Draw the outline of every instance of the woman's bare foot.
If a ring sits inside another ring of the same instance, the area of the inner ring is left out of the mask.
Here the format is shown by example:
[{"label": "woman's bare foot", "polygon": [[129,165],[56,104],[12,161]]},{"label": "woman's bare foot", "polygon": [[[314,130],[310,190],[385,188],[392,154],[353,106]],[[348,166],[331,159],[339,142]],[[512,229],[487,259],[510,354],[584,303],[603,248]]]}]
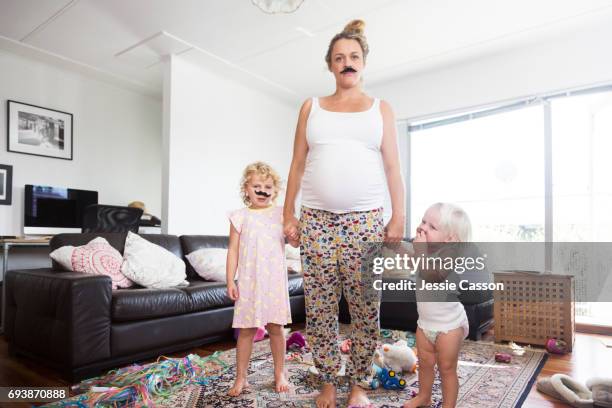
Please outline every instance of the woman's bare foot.
[{"label": "woman's bare foot", "polygon": [[246,378],[241,378],[237,377],[234,384],[230,390],[228,391],[228,395],[232,397],[236,397],[240,395],[244,389],[249,387],[249,384]]},{"label": "woman's bare foot", "polygon": [[371,404],[364,389],[358,385],[354,384],[351,388],[348,398],[348,406],[367,407]]},{"label": "woman's bare foot", "polygon": [[320,392],[318,396],[317,396],[315,400],[317,408],[336,408],[336,389],[334,385],[329,383],[325,383],[322,387]]},{"label": "woman's bare foot", "polygon": [[430,395],[426,395],[418,394],[415,397],[404,403],[403,408],[411,408],[426,407],[430,407],[431,403],[432,403]]},{"label": "woman's bare foot", "polygon": [[275,373],[275,389],[277,393],[286,392],[287,392],[289,388],[289,384],[284,373],[280,372],[279,374]]}]

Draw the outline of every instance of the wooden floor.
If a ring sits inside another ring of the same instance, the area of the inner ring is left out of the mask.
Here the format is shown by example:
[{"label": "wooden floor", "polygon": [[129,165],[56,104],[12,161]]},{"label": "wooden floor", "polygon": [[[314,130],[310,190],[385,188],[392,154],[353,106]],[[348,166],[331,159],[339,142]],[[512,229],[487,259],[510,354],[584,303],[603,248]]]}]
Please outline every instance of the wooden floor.
[{"label": "wooden floor", "polygon": [[[612,348],[606,348],[602,340],[611,341],[610,337],[581,333],[577,334],[573,353],[565,356],[550,356],[539,376],[549,376],[555,373],[565,373],[583,382],[594,376],[612,376]],[[66,386],[70,385],[58,377],[56,373],[28,359],[8,356],[8,347],[4,336],[0,336],[0,386]],[[536,392],[535,385],[522,407],[539,408],[566,407],[567,405]],[[204,356],[219,350],[226,350],[234,347],[234,343],[229,341],[203,346],[179,353],[175,353],[172,357],[179,357],[194,353]],[[32,404],[4,404],[0,403],[0,407],[30,407]],[[489,333],[485,338],[491,338],[493,333]],[[299,329],[300,325],[293,325],[294,329]]]}]

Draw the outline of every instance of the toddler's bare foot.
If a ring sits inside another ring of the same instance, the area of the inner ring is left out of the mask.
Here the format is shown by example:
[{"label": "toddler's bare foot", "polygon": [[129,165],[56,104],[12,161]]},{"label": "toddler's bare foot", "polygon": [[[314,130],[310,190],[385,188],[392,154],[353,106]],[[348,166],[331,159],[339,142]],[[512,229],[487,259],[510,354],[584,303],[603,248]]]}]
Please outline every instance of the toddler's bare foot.
[{"label": "toddler's bare foot", "polygon": [[283,372],[279,372],[281,373],[275,373],[275,389],[277,393],[286,392],[288,391],[289,385],[289,384]]},{"label": "toddler's bare foot", "polygon": [[370,402],[364,389],[358,385],[353,385],[351,388],[348,399],[348,406],[365,407],[363,408],[370,406]]},{"label": "toddler's bare foot", "polygon": [[249,384],[246,378],[241,378],[237,377],[234,384],[230,390],[228,391],[228,395],[232,397],[236,397],[240,395],[244,389],[249,387]]},{"label": "toddler's bare foot", "polygon": [[325,383],[322,387],[320,392],[318,396],[317,396],[315,400],[317,408],[336,408],[336,389],[334,385],[329,383]]},{"label": "toddler's bare foot", "polygon": [[415,397],[404,403],[403,408],[411,408],[426,407],[430,407],[431,403],[432,403],[430,395],[426,395],[418,393]]}]

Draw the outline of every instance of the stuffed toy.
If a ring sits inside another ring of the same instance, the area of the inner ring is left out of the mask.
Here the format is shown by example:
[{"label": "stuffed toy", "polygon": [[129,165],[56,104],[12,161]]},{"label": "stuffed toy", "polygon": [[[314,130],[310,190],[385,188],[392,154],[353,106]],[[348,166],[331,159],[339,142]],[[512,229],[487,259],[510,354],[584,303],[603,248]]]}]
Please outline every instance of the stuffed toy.
[{"label": "stuffed toy", "polygon": [[382,347],[382,354],[385,366],[391,370],[396,372],[407,373],[412,373],[416,372],[417,364],[417,359],[414,352],[407,344],[406,340],[399,340],[393,344],[384,344]]},{"label": "stuffed toy", "polygon": [[286,343],[286,348],[287,350],[296,349],[301,349],[305,347],[306,345],[306,341],[303,335],[298,331],[291,333],[291,335],[287,338]]},{"label": "stuffed toy", "polygon": [[[376,366],[380,367],[384,367],[385,366],[384,362],[384,358],[380,350],[377,349],[374,354],[373,362]],[[372,374],[375,375],[375,373]]]}]

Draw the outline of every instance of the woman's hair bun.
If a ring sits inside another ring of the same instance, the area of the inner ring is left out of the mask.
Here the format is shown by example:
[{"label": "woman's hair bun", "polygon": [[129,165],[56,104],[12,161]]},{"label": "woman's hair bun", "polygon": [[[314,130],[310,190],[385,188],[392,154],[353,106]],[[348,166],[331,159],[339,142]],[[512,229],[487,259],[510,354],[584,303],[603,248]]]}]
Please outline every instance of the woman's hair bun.
[{"label": "woman's hair bun", "polygon": [[343,31],[345,33],[356,33],[360,35],[364,33],[365,26],[365,22],[363,20],[357,19],[352,21],[346,25]]}]

